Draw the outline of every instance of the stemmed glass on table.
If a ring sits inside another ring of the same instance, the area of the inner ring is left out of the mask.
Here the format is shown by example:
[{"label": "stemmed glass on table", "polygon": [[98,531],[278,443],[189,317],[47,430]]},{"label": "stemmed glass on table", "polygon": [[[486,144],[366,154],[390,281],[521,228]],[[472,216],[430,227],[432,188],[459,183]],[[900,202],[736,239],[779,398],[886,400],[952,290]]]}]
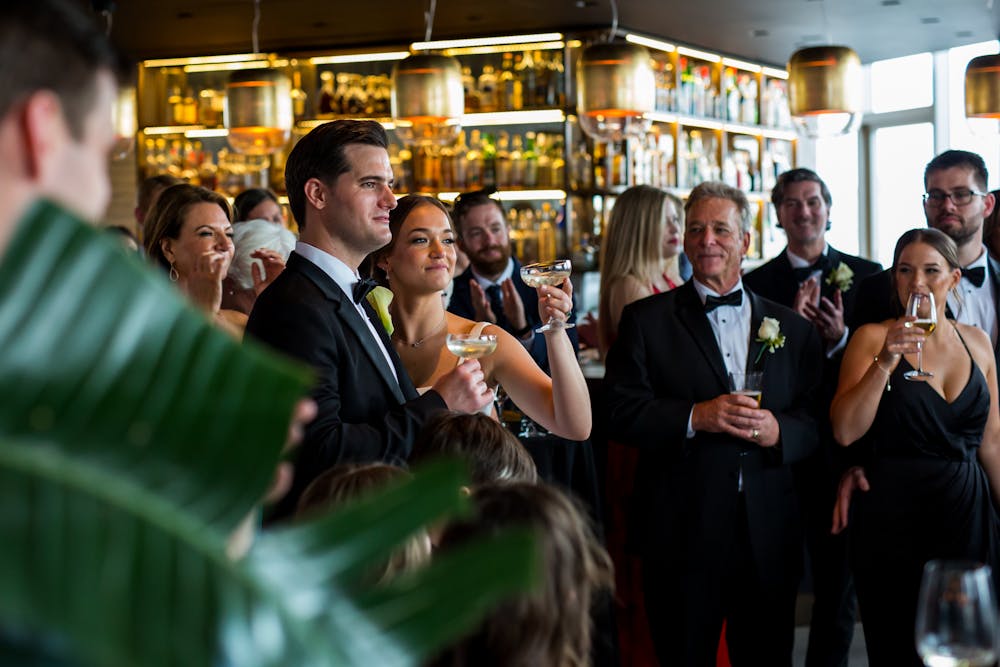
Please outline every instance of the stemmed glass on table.
[{"label": "stemmed glass on table", "polygon": [[[916,317],[915,321],[907,322],[906,327],[918,327],[925,331],[928,336],[933,332],[937,324],[937,314],[933,293],[926,293],[912,292],[909,296],[905,315]],[[906,372],[903,377],[908,380],[923,380],[933,377],[933,373],[922,370],[922,351],[923,343],[919,341],[917,353],[917,368]]]},{"label": "stemmed glass on table", "polygon": [[917,652],[928,667],[987,667],[994,665],[997,657],[998,617],[992,574],[989,566],[972,562],[932,560],[925,565],[920,591],[915,628],[915,637]]},{"label": "stemmed glass on table", "polygon": [[[558,287],[571,275],[571,260],[563,259],[547,262],[541,262],[522,266],[520,273],[522,279],[526,285],[535,288],[546,286]],[[555,329],[567,329],[575,327],[573,323],[566,322],[550,317],[546,323],[534,332],[541,333]]]}]

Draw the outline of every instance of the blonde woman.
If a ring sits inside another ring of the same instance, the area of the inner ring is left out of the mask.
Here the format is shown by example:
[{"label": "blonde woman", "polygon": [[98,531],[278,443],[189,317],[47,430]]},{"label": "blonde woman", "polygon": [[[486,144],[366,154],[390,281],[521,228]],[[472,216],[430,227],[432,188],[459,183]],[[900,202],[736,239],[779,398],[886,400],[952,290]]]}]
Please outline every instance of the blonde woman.
[{"label": "blonde woman", "polygon": [[644,185],[629,188],[619,196],[612,210],[601,252],[601,276],[598,321],[599,350],[603,359],[615,338],[622,311],[626,305],[644,297],[672,289],[683,282],[679,270],[679,258],[683,226],[683,207],[679,199],[661,189]]}]

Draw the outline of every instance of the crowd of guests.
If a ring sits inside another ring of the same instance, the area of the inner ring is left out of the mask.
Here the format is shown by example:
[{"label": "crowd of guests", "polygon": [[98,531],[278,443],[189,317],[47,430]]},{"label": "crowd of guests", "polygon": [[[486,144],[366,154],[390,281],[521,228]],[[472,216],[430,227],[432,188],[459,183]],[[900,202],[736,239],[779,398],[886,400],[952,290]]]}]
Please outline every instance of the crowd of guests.
[{"label": "crowd of guests", "polygon": [[[231,203],[214,192],[161,176],[142,183],[137,203],[138,240],[146,259],[213,323],[234,337],[252,339],[313,368],[312,417],[305,425],[290,483],[267,521],[304,521],[407,477],[409,465],[443,454],[463,458],[470,468],[471,516],[420,532],[367,574],[380,586],[464,541],[518,524],[536,528],[544,585],[493,610],[476,630],[432,660],[434,665],[581,665],[592,660],[592,606],[615,582],[620,665],[791,665],[797,594],[808,557],[814,595],[807,665],[844,665],[859,609],[871,665],[920,665],[912,636],[923,563],[940,557],[999,564],[1000,422],[997,394],[999,232],[985,164],[974,152],[948,150],[929,161],[924,174],[926,224],[900,237],[889,269],[835,249],[826,240],[833,198],[819,174],[800,168],[781,174],[770,196],[788,246],[769,262],[743,275],[753,216],[745,193],[721,183],[702,182],[682,201],[655,187],[632,187],[618,198],[604,238],[597,340],[607,371],[595,406],[576,360],[577,330],[539,324],[576,322],[572,283],[531,288],[522,281],[502,206],[485,191],[462,194],[451,209],[429,196],[395,197],[386,132],[376,121],[339,120],[318,126],[296,144],[286,160],[285,181],[298,239],[287,230],[279,200],[268,190],[248,190]],[[0,191],[8,204],[0,221],[0,251],[19,217],[39,197],[51,198],[90,220],[99,219],[110,195],[103,166],[114,135],[105,121],[115,90],[110,58],[81,53],[66,81],[14,83],[0,92]],[[497,419],[500,388],[537,424],[570,441],[587,440],[596,414],[609,437],[606,552],[584,511],[563,491],[541,482],[532,455]],[[0,9],[0,29],[41,44],[50,38],[40,11],[72,11],[54,0],[18,2]],[[446,349],[449,334],[495,336],[496,350],[481,359],[459,360]],[[913,294],[933,296],[935,328],[921,328],[903,308]],[[736,392],[737,375],[759,373],[759,393]],[[372,297],[376,282],[391,298]],[[460,252],[469,263],[456,277]]]}]

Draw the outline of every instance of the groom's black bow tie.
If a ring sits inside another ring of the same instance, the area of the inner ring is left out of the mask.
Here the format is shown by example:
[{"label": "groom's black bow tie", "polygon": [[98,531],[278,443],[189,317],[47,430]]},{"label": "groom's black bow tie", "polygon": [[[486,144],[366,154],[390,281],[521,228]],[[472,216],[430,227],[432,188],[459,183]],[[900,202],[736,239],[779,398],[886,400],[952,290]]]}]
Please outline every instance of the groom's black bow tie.
[{"label": "groom's black bow tie", "polygon": [[352,286],[353,299],[356,304],[360,304],[376,285],[375,279],[367,278],[362,278]]},{"label": "groom's black bow tie", "polygon": [[743,293],[741,289],[722,296],[707,295],[704,306],[706,314],[721,306],[732,306],[737,307],[742,304]]},{"label": "groom's black bow tie", "polygon": [[811,265],[807,267],[793,268],[793,273],[796,279],[800,283],[805,282],[814,272],[819,271],[824,272],[830,267],[830,262],[827,255],[820,255],[820,257]]},{"label": "groom's black bow tie", "polygon": [[970,281],[974,286],[978,288],[982,286],[985,280],[986,274],[986,268],[981,266],[980,267],[968,268],[962,268],[961,271],[962,277]]}]

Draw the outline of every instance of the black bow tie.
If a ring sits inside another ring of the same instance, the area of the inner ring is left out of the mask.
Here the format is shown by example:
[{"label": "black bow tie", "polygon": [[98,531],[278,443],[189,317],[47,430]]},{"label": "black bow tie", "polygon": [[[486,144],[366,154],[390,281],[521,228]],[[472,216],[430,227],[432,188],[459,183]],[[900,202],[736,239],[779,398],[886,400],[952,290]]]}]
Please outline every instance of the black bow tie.
[{"label": "black bow tie", "polygon": [[363,278],[353,284],[352,291],[353,299],[356,304],[360,304],[365,297],[376,287],[376,281],[370,278]]},{"label": "black bow tie", "polygon": [[981,266],[980,267],[968,268],[962,268],[961,271],[962,277],[970,281],[974,286],[978,288],[982,286],[985,280],[986,274],[986,268]]},{"label": "black bow tie", "polygon": [[807,267],[793,268],[793,273],[796,279],[800,283],[804,282],[816,271],[824,272],[829,268],[830,264],[827,255],[821,255],[813,264]]},{"label": "black bow tie", "polygon": [[707,295],[704,307],[706,313],[710,312],[721,306],[732,306],[737,307],[742,304],[742,298],[743,294],[742,290],[737,290],[721,297],[711,295]]}]

